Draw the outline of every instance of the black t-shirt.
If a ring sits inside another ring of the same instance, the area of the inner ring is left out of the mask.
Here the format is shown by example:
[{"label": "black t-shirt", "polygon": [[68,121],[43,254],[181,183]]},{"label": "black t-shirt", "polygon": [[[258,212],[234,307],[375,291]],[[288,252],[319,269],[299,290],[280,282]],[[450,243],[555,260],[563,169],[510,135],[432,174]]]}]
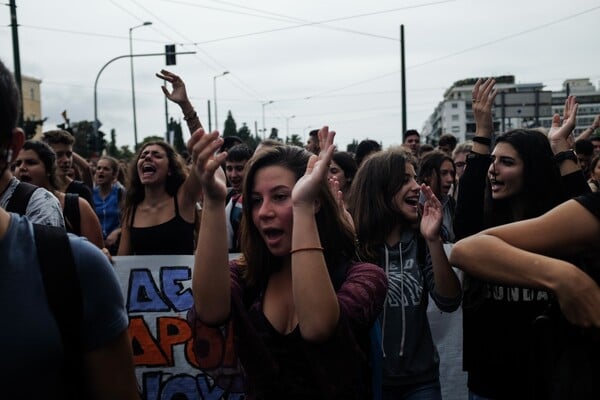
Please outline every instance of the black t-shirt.
[{"label": "black t-shirt", "polygon": [[77,194],[84,199],[89,203],[93,210],[95,210],[94,205],[92,192],[88,186],[84,182],[80,181],[73,180],[68,186],[65,193],[72,193]]}]

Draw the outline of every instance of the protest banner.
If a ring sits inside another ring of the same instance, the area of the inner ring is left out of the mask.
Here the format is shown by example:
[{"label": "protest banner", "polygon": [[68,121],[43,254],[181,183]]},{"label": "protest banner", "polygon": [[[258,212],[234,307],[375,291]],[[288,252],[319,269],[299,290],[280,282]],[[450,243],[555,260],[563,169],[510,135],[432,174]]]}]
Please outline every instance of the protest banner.
[{"label": "protest banner", "polygon": [[[119,279],[125,300],[130,323],[129,330],[132,342],[133,354],[137,380],[145,400],[235,400],[245,398],[239,393],[228,393],[215,385],[210,378],[197,368],[197,364],[193,349],[194,343],[191,329],[187,321],[187,312],[193,304],[191,288],[191,274],[193,266],[193,256],[128,256],[126,257],[114,257],[114,267]],[[208,354],[208,358],[222,359],[222,354]]]}]

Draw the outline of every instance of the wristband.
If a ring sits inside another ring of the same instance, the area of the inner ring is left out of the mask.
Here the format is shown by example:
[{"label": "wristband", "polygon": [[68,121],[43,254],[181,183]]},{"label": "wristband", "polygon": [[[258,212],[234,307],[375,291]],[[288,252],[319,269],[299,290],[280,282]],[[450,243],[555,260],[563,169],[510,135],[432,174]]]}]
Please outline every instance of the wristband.
[{"label": "wristband", "polygon": [[577,156],[575,154],[572,150],[568,150],[566,151],[560,152],[554,155],[554,161],[558,164],[559,164],[566,160],[570,160],[576,163],[578,162]]},{"label": "wristband", "polygon": [[472,141],[483,145],[491,146],[491,139],[486,137],[480,136],[474,136],[472,139]]}]

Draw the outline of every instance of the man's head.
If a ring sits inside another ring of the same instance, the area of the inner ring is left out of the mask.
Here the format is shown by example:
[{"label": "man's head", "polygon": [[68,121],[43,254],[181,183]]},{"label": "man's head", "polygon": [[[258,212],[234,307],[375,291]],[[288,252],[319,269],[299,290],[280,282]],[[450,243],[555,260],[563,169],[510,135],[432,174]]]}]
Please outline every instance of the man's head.
[{"label": "man's head", "polygon": [[310,152],[318,155],[320,151],[318,134],[319,130],[317,129],[309,132],[309,136],[305,148]]},{"label": "man's head", "polygon": [[50,145],[55,152],[58,169],[57,171],[59,175],[67,176],[72,166],[73,158],[73,145],[75,141],[74,137],[68,132],[64,130],[52,130],[44,133],[43,137],[43,141]]},{"label": "man's head", "polygon": [[23,144],[24,140],[24,134],[22,130],[17,127],[20,110],[20,95],[13,76],[3,63],[0,60],[0,178],[2,178],[10,163],[15,159]]},{"label": "man's head", "polygon": [[454,135],[450,134],[444,134],[440,136],[438,144],[438,149],[451,156],[457,144],[457,139]]},{"label": "man's head", "polygon": [[417,156],[420,143],[420,136],[417,130],[411,129],[412,130],[407,130],[404,135],[403,145],[409,149],[414,156]]},{"label": "man's head", "polygon": [[229,149],[225,162],[225,170],[228,181],[234,191],[239,193],[241,192],[245,174],[245,165],[252,156],[252,152],[248,146],[244,144],[238,144]]},{"label": "man's head", "polygon": [[595,156],[599,156],[600,154],[600,135],[596,136],[592,136],[590,139],[591,143],[592,142],[594,150],[594,154]]},{"label": "man's head", "polygon": [[586,177],[588,176],[591,161],[594,155],[594,146],[590,140],[584,139],[580,139],[575,142],[575,151],[577,156],[578,162]]}]

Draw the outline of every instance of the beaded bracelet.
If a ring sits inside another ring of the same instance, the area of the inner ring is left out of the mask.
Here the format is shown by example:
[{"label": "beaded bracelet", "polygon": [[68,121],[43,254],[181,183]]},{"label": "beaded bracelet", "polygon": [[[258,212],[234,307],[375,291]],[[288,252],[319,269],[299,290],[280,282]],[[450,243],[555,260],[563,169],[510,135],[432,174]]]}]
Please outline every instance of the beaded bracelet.
[{"label": "beaded bracelet", "polygon": [[189,121],[197,118],[198,117],[197,114],[195,110],[193,110],[193,112],[188,115],[189,116],[184,115],[184,119],[185,121]]},{"label": "beaded bracelet", "polygon": [[306,247],[302,248],[294,249],[290,251],[290,254],[293,254],[297,252],[306,251],[322,251],[324,250],[323,247],[316,246],[314,247]]}]

